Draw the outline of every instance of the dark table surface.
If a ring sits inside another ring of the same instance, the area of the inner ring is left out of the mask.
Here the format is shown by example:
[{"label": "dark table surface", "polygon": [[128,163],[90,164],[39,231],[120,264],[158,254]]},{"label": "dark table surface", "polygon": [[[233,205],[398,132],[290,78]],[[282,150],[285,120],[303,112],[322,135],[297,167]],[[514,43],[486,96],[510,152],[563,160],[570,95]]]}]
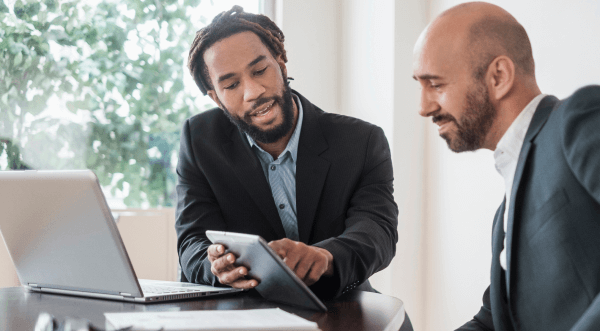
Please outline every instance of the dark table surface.
[{"label": "dark table surface", "polygon": [[402,301],[396,298],[381,294],[359,291],[349,292],[333,301],[324,302],[328,309],[327,313],[312,311],[267,301],[254,291],[230,294],[222,296],[183,300],[165,303],[144,304],[61,295],[31,292],[24,288],[15,287],[11,288],[0,288],[0,331],[33,330],[40,311],[53,314],[60,323],[66,317],[74,317],[85,318],[98,327],[105,328],[104,312],[147,312],[203,310],[225,310],[279,308],[309,320],[316,322],[321,330],[399,330],[405,318],[405,313]]}]

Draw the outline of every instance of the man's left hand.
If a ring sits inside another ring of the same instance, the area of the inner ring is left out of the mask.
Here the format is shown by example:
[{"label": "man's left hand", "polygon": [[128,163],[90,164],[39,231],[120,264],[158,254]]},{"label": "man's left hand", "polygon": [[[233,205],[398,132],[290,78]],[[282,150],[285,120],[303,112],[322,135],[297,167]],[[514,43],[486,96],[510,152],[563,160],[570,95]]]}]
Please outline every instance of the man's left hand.
[{"label": "man's left hand", "polygon": [[303,243],[284,238],[283,239],[270,242],[269,245],[283,260],[290,269],[308,286],[312,285],[316,282],[323,276],[333,276],[333,255],[325,249],[313,246],[309,246]]}]

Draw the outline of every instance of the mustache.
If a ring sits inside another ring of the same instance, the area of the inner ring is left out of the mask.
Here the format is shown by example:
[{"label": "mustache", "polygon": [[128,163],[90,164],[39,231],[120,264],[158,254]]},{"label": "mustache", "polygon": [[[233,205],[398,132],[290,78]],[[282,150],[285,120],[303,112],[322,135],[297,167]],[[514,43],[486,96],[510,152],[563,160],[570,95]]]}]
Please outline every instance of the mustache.
[{"label": "mustache", "polygon": [[442,121],[446,121],[450,122],[451,121],[456,122],[456,120],[452,115],[448,114],[436,114],[438,115],[433,115],[432,118],[433,123],[437,123]]},{"label": "mustache", "polygon": [[277,97],[264,97],[259,99],[254,103],[249,112],[255,111],[256,110],[263,105],[274,100],[276,102],[277,102],[279,98]]}]

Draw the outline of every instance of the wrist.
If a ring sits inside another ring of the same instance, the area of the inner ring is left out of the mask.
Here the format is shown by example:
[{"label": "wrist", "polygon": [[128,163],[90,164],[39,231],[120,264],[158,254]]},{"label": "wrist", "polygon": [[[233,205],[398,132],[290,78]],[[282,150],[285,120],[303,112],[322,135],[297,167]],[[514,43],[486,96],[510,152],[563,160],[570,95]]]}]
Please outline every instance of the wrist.
[{"label": "wrist", "polygon": [[322,275],[327,276],[333,276],[334,273],[333,256],[329,251],[323,248],[320,248],[322,252],[326,257],[327,263],[327,268],[324,274]]}]

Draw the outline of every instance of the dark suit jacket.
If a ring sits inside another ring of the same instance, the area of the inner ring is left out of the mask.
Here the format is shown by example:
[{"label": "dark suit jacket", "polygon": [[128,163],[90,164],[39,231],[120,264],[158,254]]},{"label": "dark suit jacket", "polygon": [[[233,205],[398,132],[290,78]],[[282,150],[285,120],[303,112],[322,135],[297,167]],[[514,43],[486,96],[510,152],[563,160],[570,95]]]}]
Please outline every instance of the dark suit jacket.
[{"label": "dark suit jacket", "polygon": [[[321,278],[311,289],[322,298],[332,297],[363,284],[363,289],[371,289],[367,279],[374,273],[386,267],[394,257],[397,240],[397,207],[393,198],[393,175],[391,157],[387,141],[381,128],[354,118],[326,113],[294,91],[302,103],[304,115],[298,149],[296,183],[298,229],[300,241],[327,249],[334,256],[334,276]],[[221,109],[216,108],[189,118],[183,125],[178,170],[176,221],[179,259],[185,278],[196,283],[219,285],[218,279],[211,273],[206,251],[211,242],[204,236],[207,229],[257,234],[269,241],[285,238],[285,233],[268,184],[258,159],[249,146],[247,139],[228,119]]]},{"label": "dark suit jacket", "polygon": [[600,86],[589,86],[576,91],[572,96],[561,102],[550,96],[543,99],[536,111],[526,135],[515,174],[507,226],[507,272],[503,271],[499,263],[499,255],[503,248],[504,231],[503,226],[504,202],[498,210],[493,225],[491,283],[483,296],[483,306],[474,319],[463,326],[459,330],[600,330]]}]

